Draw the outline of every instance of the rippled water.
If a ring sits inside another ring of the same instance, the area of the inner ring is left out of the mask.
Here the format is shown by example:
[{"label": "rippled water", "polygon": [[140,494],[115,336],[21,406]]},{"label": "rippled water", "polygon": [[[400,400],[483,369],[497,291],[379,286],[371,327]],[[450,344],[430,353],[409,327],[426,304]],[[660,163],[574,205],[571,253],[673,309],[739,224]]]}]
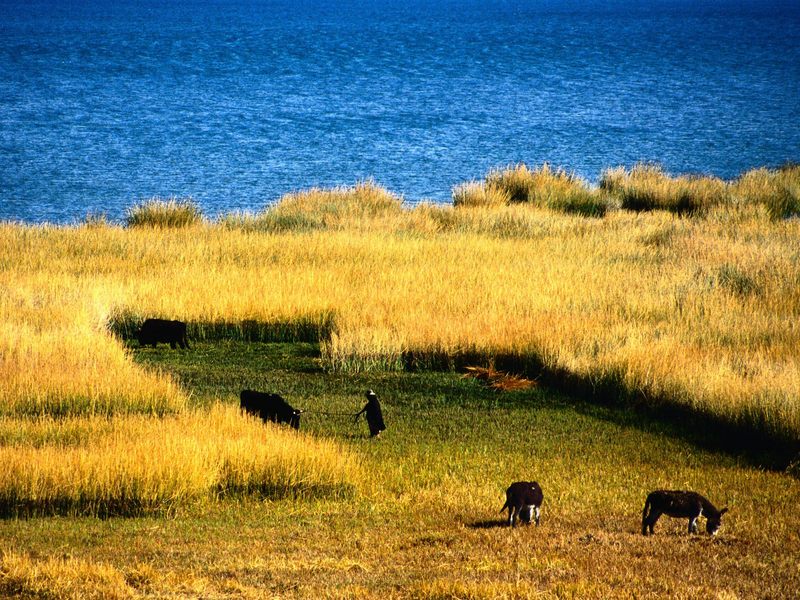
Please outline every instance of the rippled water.
[{"label": "rippled water", "polygon": [[729,178],[748,168],[800,159],[800,3],[695,0],[609,1],[360,1],[85,1],[81,2],[0,0],[0,219],[71,221],[97,211],[118,219],[132,202],[153,196],[194,196],[207,214],[262,207],[286,192],[317,185],[332,186],[371,177],[410,200],[449,200],[451,186],[513,161],[559,163],[595,180],[603,167],[654,159],[673,172],[708,172]]}]

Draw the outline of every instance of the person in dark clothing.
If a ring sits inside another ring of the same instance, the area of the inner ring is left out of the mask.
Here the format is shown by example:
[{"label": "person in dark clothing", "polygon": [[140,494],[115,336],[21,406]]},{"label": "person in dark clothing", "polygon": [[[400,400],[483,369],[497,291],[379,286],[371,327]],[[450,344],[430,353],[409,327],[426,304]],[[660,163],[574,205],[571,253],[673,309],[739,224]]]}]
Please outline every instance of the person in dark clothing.
[{"label": "person in dark clothing", "polygon": [[369,428],[371,437],[377,437],[380,433],[386,429],[379,401],[376,394],[370,389],[365,393],[368,401],[362,410],[355,415],[355,423],[362,413],[366,413],[366,418]]}]

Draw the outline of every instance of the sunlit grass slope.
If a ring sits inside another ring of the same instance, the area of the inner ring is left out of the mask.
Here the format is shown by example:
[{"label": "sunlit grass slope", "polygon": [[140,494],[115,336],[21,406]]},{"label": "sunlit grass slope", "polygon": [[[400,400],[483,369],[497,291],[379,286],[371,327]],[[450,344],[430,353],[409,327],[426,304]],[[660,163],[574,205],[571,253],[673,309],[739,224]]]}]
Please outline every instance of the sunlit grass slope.
[{"label": "sunlit grass slope", "polygon": [[[20,236],[13,245],[7,245],[9,228],[3,228],[1,243],[3,267],[0,274],[0,414],[33,415],[58,415],[138,413],[163,414],[179,411],[186,405],[186,397],[168,377],[144,371],[135,366],[121,345],[108,335],[107,326],[111,308],[119,296],[119,283],[96,273],[76,274],[76,265],[65,264],[63,256],[56,261],[60,251],[49,243],[57,243],[52,231],[29,229],[16,231]],[[39,257],[25,256],[27,242],[41,244]],[[49,255],[54,261],[45,268]],[[104,229],[95,233],[103,236]],[[75,248],[79,255],[84,250]]]},{"label": "sunlit grass slope", "polygon": [[[232,335],[247,339],[320,337],[327,368],[345,371],[453,366],[463,359],[482,364],[503,357],[531,376],[542,370],[575,378],[617,397],[676,406],[782,440],[796,442],[800,436],[800,370],[798,366],[800,295],[800,224],[797,219],[777,219],[761,204],[709,206],[700,218],[683,218],[667,211],[635,212],[616,210],[599,219],[565,214],[522,203],[505,206],[402,208],[400,200],[371,182],[351,188],[293,194],[260,215],[238,215],[178,228],[92,226],[59,228],[4,225],[1,229],[3,338],[5,379],[0,383],[6,412],[168,411],[180,406],[184,396],[167,378],[141,371],[130,362],[120,343],[106,336],[106,327],[129,333],[148,315],[189,320],[191,338],[210,339]],[[570,183],[567,174],[548,171],[549,176]]]}]

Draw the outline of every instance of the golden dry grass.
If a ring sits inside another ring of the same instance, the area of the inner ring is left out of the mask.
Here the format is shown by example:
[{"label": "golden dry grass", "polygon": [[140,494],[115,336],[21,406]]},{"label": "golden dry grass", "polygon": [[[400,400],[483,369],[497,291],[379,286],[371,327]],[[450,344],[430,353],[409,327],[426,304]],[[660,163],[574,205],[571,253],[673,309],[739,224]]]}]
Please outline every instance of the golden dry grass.
[{"label": "golden dry grass", "polygon": [[453,206],[498,206],[511,203],[525,203],[538,207],[587,216],[603,216],[610,207],[609,199],[603,191],[591,187],[585,180],[563,168],[552,168],[547,162],[532,169],[521,163],[501,169],[493,169],[486,176],[484,182],[472,182],[456,186],[453,191]]},{"label": "golden dry grass", "polygon": [[620,199],[622,208],[636,210],[650,210],[661,209],[679,213],[694,213],[707,210],[728,201],[728,184],[718,178],[710,176],[672,176],[664,172],[660,166],[648,164],[637,164],[629,170],[623,167],[605,170],[601,175],[600,187]]},{"label": "golden dry grass", "polygon": [[329,440],[317,439],[249,417],[243,417],[235,406],[215,406],[209,411],[189,411],[177,416],[158,418],[132,416],[109,419],[94,417],[55,420],[46,418],[35,420],[0,419],[0,460],[4,466],[0,476],[0,511],[5,515],[69,514],[109,515],[168,514],[217,497],[255,493],[268,497],[301,496],[343,497],[353,492],[358,480],[358,466],[354,457]]},{"label": "golden dry grass", "polygon": [[622,208],[640,211],[661,209],[681,214],[704,214],[716,206],[743,207],[761,206],[771,218],[776,220],[800,214],[800,165],[788,164],[778,169],[759,168],[745,172],[733,181],[724,181],[714,176],[684,175],[674,176],[667,173],[658,165],[640,163],[629,169],[622,167],[603,170],[598,187],[619,199]]},{"label": "golden dry grass", "polygon": [[97,563],[90,560],[69,558],[65,559],[53,558],[42,560],[33,559],[29,556],[11,551],[5,551],[0,556],[0,592],[6,597],[31,598],[48,598],[61,600],[84,599],[113,600],[133,597],[134,590],[128,585],[123,574],[111,565]]},{"label": "golden dry grass", "polygon": [[453,187],[452,192],[452,198],[453,206],[458,207],[498,207],[507,205],[510,201],[510,195],[506,190],[498,186],[490,186],[481,181],[465,182]]},{"label": "golden dry grass", "polygon": [[[412,361],[418,366],[452,364],[453,357],[514,355],[520,364],[539,364],[645,399],[654,398],[782,439],[797,440],[800,427],[799,331],[793,326],[800,312],[797,220],[771,220],[766,211],[717,208],[704,219],[685,220],[666,213],[613,212],[603,219],[584,219],[521,206],[460,210],[425,207],[356,220],[354,228],[278,234],[210,225],[178,230],[1,226],[0,233],[6,267],[0,277],[6,332],[2,339],[9,351],[2,388],[10,406],[29,407],[31,393],[45,396],[55,412],[68,412],[104,387],[125,406],[145,406],[160,397],[168,407],[180,403],[180,392],[167,379],[140,372],[101,327],[117,315],[158,316],[200,323],[288,323],[333,314],[330,337],[322,340],[325,363],[333,370],[398,369]],[[73,344],[99,352],[74,352]]]},{"label": "golden dry grass", "polygon": [[3,400],[0,404],[0,414],[41,415],[110,414],[136,412],[162,414],[180,411],[186,404],[186,397],[170,379],[137,368],[119,342],[108,336],[107,321],[116,290],[110,282],[107,287],[102,280],[88,281],[65,272],[47,269],[47,272],[27,271],[26,261],[19,255],[12,254],[16,269],[0,273],[0,373]]},{"label": "golden dry grass", "polygon": [[790,164],[778,169],[769,169],[763,168],[751,170],[743,174],[732,183],[731,188],[732,201],[736,203],[763,205],[774,220],[800,214],[800,165]]},{"label": "golden dry grass", "polygon": [[376,220],[387,221],[394,224],[402,214],[403,200],[369,179],[348,187],[325,189],[314,188],[285,195],[274,205],[257,215],[245,213],[235,213],[221,217],[220,223],[232,228],[271,232],[298,232],[325,229],[352,229],[364,221],[374,224]]}]

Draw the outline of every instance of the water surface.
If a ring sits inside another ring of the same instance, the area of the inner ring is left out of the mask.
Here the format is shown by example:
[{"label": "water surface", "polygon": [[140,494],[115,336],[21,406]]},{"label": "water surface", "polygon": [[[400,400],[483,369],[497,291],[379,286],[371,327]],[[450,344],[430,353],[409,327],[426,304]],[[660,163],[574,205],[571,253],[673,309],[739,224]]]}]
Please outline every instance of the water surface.
[{"label": "water surface", "polygon": [[245,0],[106,1],[0,0],[0,219],[69,222],[98,211],[120,219],[126,206],[152,196],[193,196],[208,215],[240,209],[258,210],[293,189],[350,184],[369,176],[410,200],[449,201],[451,185],[483,175],[489,168],[520,161],[564,165],[593,180],[604,167],[656,160],[673,172],[704,172],[730,178],[751,167],[800,160],[800,2],[695,0],[611,1],[343,1]]}]

